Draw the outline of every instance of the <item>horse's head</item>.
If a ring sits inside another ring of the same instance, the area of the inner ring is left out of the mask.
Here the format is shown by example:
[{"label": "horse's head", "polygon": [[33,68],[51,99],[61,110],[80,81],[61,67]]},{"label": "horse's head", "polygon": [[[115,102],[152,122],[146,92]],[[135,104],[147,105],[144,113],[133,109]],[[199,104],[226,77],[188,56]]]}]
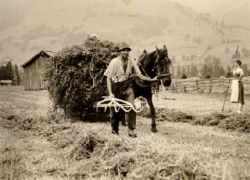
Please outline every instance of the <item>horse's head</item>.
[{"label": "horse's head", "polygon": [[150,53],[143,53],[140,57],[138,61],[139,67],[141,71],[143,74],[152,78],[158,76],[162,82],[164,86],[170,86],[171,84],[171,80],[170,69],[171,61],[168,56],[168,51],[166,46],[164,44],[163,49],[158,49],[156,46],[156,51],[154,51]]},{"label": "horse's head", "polygon": [[171,85],[171,78],[170,69],[171,61],[169,57],[168,56],[168,51],[166,45],[165,46],[164,44],[163,49],[158,49],[156,46],[156,58],[154,63],[154,67],[153,71],[155,71],[157,75],[158,75],[162,82],[165,87],[167,87]]}]

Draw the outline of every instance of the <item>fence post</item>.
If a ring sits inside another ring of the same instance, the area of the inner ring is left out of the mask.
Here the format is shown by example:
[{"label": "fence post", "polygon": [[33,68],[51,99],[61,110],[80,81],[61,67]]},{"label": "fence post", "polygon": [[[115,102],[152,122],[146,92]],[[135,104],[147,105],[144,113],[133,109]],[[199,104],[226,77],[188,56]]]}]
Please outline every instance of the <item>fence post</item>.
[{"label": "fence post", "polygon": [[211,95],[212,89],[212,79],[210,79],[209,82],[209,92]]},{"label": "fence post", "polygon": [[180,85],[179,80],[176,84],[176,87],[177,93],[180,93]]},{"label": "fence post", "polygon": [[196,78],[196,90],[199,91],[199,89],[198,80]]}]

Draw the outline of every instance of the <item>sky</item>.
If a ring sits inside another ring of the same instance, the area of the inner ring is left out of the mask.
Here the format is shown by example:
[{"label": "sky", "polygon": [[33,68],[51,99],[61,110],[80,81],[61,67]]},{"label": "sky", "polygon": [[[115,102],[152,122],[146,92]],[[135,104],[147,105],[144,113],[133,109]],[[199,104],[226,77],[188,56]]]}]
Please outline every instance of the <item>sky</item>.
[{"label": "sky", "polygon": [[[215,9],[217,9],[222,6],[220,5],[231,3],[229,2],[235,1],[239,1],[237,0],[167,0],[165,1],[177,2],[185,6],[187,6],[198,11],[205,12],[210,12],[210,13]],[[5,7],[8,6],[19,6],[26,3],[35,2],[34,0],[11,0],[13,1],[7,0],[0,0],[0,9]],[[128,1],[130,2],[134,0],[122,0],[124,1]],[[78,0],[81,1],[92,1],[90,0]],[[104,0],[99,0],[102,1]]]}]

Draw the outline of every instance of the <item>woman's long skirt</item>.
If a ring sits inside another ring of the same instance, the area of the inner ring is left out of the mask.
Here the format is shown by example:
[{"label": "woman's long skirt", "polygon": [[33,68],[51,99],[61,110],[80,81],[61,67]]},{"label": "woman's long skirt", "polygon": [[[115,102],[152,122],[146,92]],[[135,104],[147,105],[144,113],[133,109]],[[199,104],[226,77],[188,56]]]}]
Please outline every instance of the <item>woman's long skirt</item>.
[{"label": "woman's long skirt", "polygon": [[232,81],[231,90],[232,88],[230,101],[233,103],[240,103],[244,105],[245,101],[244,103],[244,87],[242,81],[236,80],[238,79],[233,79]]}]

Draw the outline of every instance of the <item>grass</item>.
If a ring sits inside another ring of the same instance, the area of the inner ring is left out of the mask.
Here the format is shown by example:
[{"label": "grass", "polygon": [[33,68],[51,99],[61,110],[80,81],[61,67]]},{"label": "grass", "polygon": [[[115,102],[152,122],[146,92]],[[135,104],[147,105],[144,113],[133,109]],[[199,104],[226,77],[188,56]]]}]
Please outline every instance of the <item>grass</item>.
[{"label": "grass", "polygon": [[[193,111],[192,112],[186,111],[182,101],[175,100],[175,107],[179,106],[183,112],[178,114],[178,110],[165,110],[165,118],[169,118],[175,122],[165,121],[167,120],[157,121],[159,133],[152,133],[150,130],[150,120],[146,117],[139,116],[137,123],[138,138],[130,139],[127,135],[127,127],[121,127],[120,136],[115,136],[110,133],[110,124],[106,122],[84,122],[77,121],[73,123],[59,112],[56,115],[52,112],[47,113],[51,106],[45,91],[35,92],[24,92],[19,87],[14,88],[4,89],[0,88],[0,134],[2,138],[0,141],[0,168],[1,166],[0,177],[4,179],[114,179],[225,179],[233,180],[250,178],[250,142],[249,134],[238,131],[230,131],[212,126],[203,126],[180,122],[185,117],[189,121],[202,115]],[[211,110],[212,117],[223,119],[224,116],[217,115]],[[190,107],[193,102],[189,102]],[[155,104],[159,105],[158,100]],[[210,116],[205,113],[204,116]],[[233,113],[230,117],[234,117]]]},{"label": "grass", "polygon": [[[249,120],[250,115],[249,113],[241,114],[232,113],[226,112],[218,112],[209,114],[201,115],[193,113],[188,113],[174,110],[170,110],[166,108],[159,108],[161,109],[157,109],[157,121],[181,122],[184,122],[189,123],[194,125],[213,126],[219,127],[224,129],[227,130],[239,131],[240,132],[249,133],[250,131],[250,118]],[[150,117],[150,114],[148,113],[148,109],[145,110],[138,114],[144,117]]]},{"label": "grass", "polygon": [[[158,95],[154,96],[154,104],[159,108],[167,108],[171,110],[177,110],[182,112],[199,114],[202,115],[209,115],[212,113],[221,113],[222,111],[223,103],[224,105],[225,94],[211,94],[189,93],[173,93],[169,91],[163,91],[165,92],[160,92]],[[233,103],[230,102],[230,94],[228,94],[226,100],[223,113],[224,112],[229,113],[236,113],[237,109],[237,105]],[[246,105],[244,107],[244,111],[245,113],[250,111],[250,106],[248,106],[248,102],[250,101],[250,96],[248,95],[246,96],[245,97],[246,101]]]}]

